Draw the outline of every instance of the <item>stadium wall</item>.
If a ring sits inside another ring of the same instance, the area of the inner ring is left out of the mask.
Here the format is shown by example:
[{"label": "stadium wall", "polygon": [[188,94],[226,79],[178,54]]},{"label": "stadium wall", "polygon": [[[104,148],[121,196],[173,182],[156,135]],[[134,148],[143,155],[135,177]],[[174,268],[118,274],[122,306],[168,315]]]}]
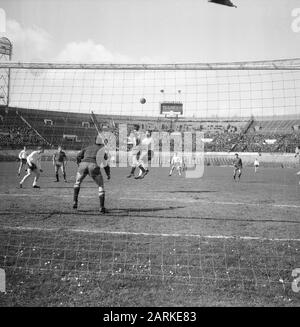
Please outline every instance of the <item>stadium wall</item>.
[{"label": "stadium wall", "polygon": [[[262,153],[259,155],[256,153],[241,152],[240,155],[243,161],[244,166],[252,166],[256,157],[259,161],[262,167],[280,167],[295,168],[299,167],[299,158],[296,159],[294,153]],[[204,155],[205,161],[205,165],[210,166],[227,166],[231,165],[234,157],[234,152],[229,153],[227,152],[206,152]],[[22,149],[18,150],[0,150],[0,161],[8,161],[13,162],[18,160],[18,154]],[[46,162],[52,160],[52,156],[55,150],[45,150],[43,158]],[[75,161],[76,155],[79,151],[66,151],[67,155],[69,159]]]},{"label": "stadium wall", "polygon": [[[239,154],[243,161],[243,164],[247,166],[253,166],[255,158],[258,158],[261,166],[268,167],[281,167],[296,168],[299,164],[299,159],[296,159],[294,153],[263,153],[259,154],[254,152],[240,152]],[[223,165],[231,165],[235,153],[233,152],[230,153],[226,152],[205,152],[205,161],[206,165],[218,166]]]}]

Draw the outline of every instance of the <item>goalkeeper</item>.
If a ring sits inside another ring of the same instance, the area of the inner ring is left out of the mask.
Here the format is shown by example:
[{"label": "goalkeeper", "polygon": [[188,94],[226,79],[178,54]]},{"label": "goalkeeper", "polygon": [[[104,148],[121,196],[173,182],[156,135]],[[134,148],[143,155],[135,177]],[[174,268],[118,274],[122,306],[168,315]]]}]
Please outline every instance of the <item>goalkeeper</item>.
[{"label": "goalkeeper", "polygon": [[95,143],[80,151],[77,156],[78,171],[77,171],[75,184],[74,185],[73,206],[74,210],[78,208],[78,198],[82,181],[88,175],[93,179],[98,186],[98,191],[100,206],[100,213],[104,214],[106,211],[104,204],[105,202],[105,195],[103,179],[100,169],[100,164],[99,162],[104,160],[105,154],[104,140],[100,134],[96,137]]}]

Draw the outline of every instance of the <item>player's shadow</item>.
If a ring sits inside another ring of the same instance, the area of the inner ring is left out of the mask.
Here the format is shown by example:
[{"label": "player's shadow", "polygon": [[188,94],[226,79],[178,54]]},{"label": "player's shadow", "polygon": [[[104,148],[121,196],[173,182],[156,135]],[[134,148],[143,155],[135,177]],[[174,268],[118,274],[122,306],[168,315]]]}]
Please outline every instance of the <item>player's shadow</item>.
[{"label": "player's shadow", "polygon": [[[241,222],[246,223],[244,222],[264,223],[268,222],[273,223],[283,223],[300,224],[300,221],[296,220],[290,220],[280,219],[280,220],[269,218],[265,219],[257,218],[240,218],[216,217],[186,216],[178,215],[174,216],[156,215],[152,216],[148,214],[150,213],[169,210],[179,209],[186,208],[182,206],[178,207],[158,208],[143,208],[139,209],[135,208],[109,208],[107,214],[101,217],[111,217],[116,218],[125,217],[140,218],[163,219],[172,219],[206,221],[223,221]],[[99,212],[94,210],[86,210],[82,209],[77,211],[43,211],[27,212],[25,211],[21,214],[40,215],[46,215],[38,220],[45,220],[53,218],[58,215],[60,217],[64,215],[70,216],[77,216],[82,217],[82,215],[86,216],[95,217],[99,217]],[[12,210],[8,213],[11,214]],[[130,212],[134,214],[130,215]],[[142,214],[141,216],[136,214]],[[142,213],[147,213],[143,215]]]},{"label": "player's shadow", "polygon": [[[124,214],[128,215],[130,213],[150,213],[164,211],[180,209],[184,209],[186,207],[182,206],[171,206],[169,207],[161,207],[141,208],[109,208],[108,213],[111,214]],[[95,211],[93,210],[80,210],[81,213],[83,213],[87,214],[92,213],[94,214]]]},{"label": "player's shadow", "polygon": [[176,190],[174,191],[155,191],[158,193],[190,193],[194,194],[207,193],[214,193],[218,191],[208,190],[201,190],[203,191],[199,190]]},{"label": "player's shadow", "polygon": [[73,189],[74,188],[72,183],[70,186],[55,186],[57,187],[53,186],[47,186],[47,189],[58,189],[56,190],[63,189]]}]

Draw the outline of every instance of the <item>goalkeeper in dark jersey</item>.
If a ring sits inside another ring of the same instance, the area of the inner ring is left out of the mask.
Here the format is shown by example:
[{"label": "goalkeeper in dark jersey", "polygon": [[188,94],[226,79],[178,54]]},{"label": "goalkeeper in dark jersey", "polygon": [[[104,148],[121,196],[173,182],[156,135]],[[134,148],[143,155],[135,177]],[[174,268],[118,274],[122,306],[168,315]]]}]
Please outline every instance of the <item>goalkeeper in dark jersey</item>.
[{"label": "goalkeeper in dark jersey", "polygon": [[[103,138],[99,134],[96,139],[94,144],[82,150],[78,153],[77,158],[78,169],[74,186],[74,199],[73,208],[77,210],[78,204],[78,198],[81,184],[85,177],[88,175],[93,179],[98,186],[99,190],[100,213],[105,213],[106,211],[104,204],[105,200],[105,195],[103,179],[100,169],[100,165],[99,162],[105,160],[105,154],[106,156]],[[106,166],[104,168],[107,174]]]},{"label": "goalkeeper in dark jersey", "polygon": [[236,152],[235,156],[235,160],[234,158],[233,164],[234,168],[233,179],[236,180],[236,175],[238,178],[239,181],[242,173],[242,160]]}]

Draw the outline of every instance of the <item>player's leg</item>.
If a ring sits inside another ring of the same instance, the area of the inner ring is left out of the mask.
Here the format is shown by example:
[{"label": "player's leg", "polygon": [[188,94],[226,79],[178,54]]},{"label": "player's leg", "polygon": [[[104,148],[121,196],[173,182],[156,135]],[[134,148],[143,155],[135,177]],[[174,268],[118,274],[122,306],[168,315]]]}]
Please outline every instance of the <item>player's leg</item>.
[{"label": "player's leg", "polygon": [[21,158],[20,161],[18,171],[18,176],[20,176],[21,170],[23,166],[23,161]]},{"label": "player's leg", "polygon": [[143,178],[148,174],[149,170],[146,168],[145,167],[143,160],[143,158],[149,153],[145,151],[144,150],[141,154],[137,163],[138,168],[139,166],[140,171],[139,175],[135,178],[137,179],[141,179]]},{"label": "player's leg", "polygon": [[66,170],[65,163],[62,163],[61,167],[62,175],[63,173],[64,182],[67,182],[66,177]]},{"label": "player's leg", "polygon": [[233,179],[236,180],[236,176],[237,174],[238,168],[235,167],[234,170],[233,175]]},{"label": "player's leg", "polygon": [[20,187],[21,189],[23,184],[29,177],[30,175],[31,177],[32,171],[29,167],[27,170],[27,173],[20,182]]},{"label": "player's leg", "polygon": [[111,177],[110,170],[110,164],[108,159],[107,159],[103,161],[103,168],[107,177],[108,181]]},{"label": "player's leg", "polygon": [[35,176],[33,183],[33,188],[40,188],[37,184],[37,182],[40,176],[40,173],[38,169],[37,168],[33,170],[33,173]]},{"label": "player's leg", "polygon": [[106,174],[108,181],[111,177],[110,170],[110,166],[107,164],[108,165],[104,166],[104,170]]},{"label": "player's leg", "polygon": [[175,165],[172,165],[169,173],[169,176],[171,176],[175,168]]},{"label": "player's leg", "polygon": [[80,163],[78,169],[76,176],[74,187],[73,200],[73,208],[76,209],[77,209],[78,205],[78,198],[80,190],[80,187],[82,182],[87,175],[88,173],[88,167],[86,163]]},{"label": "player's leg", "polygon": [[181,176],[181,166],[179,165],[178,164],[177,169],[178,175]]},{"label": "player's leg", "polygon": [[105,193],[103,179],[100,169],[100,167],[94,164],[91,164],[89,167],[89,173],[90,175],[98,186],[98,191],[100,206],[100,211],[101,213],[105,213],[106,212],[105,205]]},{"label": "player's leg", "polygon": [[138,162],[137,155],[134,153],[132,153],[132,161],[130,174],[126,177],[129,178],[130,178],[134,176],[134,173],[137,166],[137,160]]},{"label": "player's leg", "polygon": [[240,180],[242,174],[242,170],[240,167],[238,170],[238,179]]},{"label": "player's leg", "polygon": [[56,179],[55,182],[59,182],[59,171],[60,165],[56,163],[55,166],[55,175]]}]

